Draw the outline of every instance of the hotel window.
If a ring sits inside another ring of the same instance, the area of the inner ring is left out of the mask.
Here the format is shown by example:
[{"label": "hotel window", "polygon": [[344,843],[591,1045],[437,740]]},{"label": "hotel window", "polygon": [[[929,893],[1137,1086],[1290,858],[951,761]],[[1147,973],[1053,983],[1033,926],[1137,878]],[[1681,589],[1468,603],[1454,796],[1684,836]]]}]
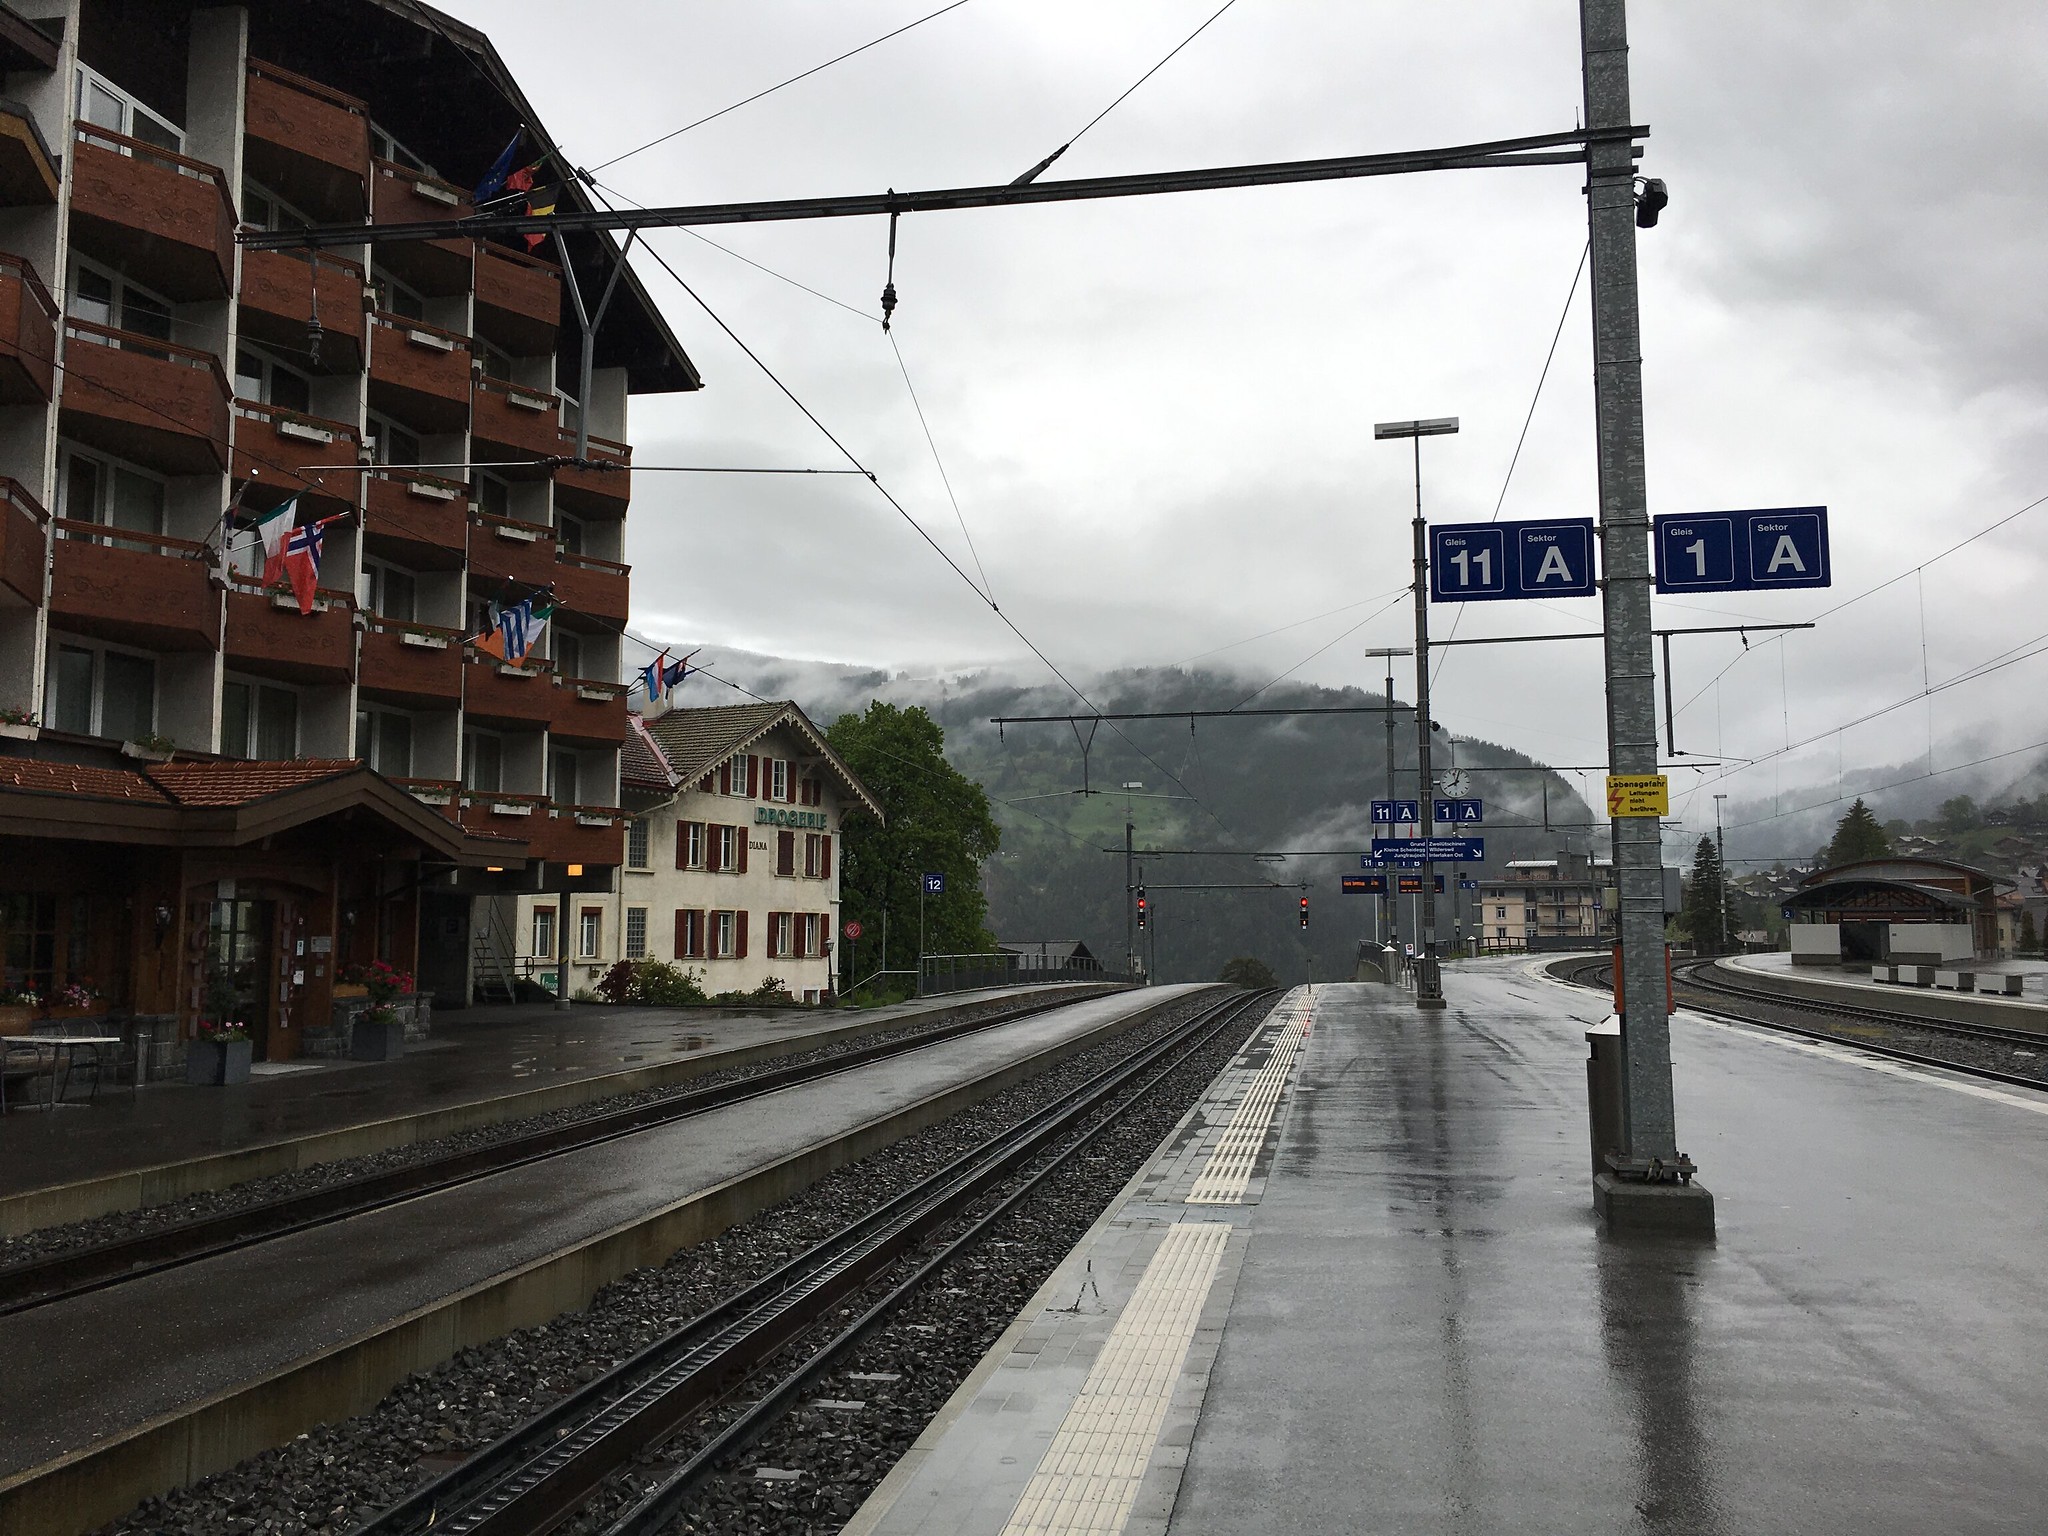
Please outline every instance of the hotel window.
[{"label": "hotel window", "polygon": [[237,397],[302,412],[311,411],[311,386],[307,376],[275,359],[258,346],[242,345],[236,350],[234,391]]},{"label": "hotel window", "polygon": [[1496,919],[1504,919],[1507,917],[1507,909],[1503,906],[1496,906]]},{"label": "hotel window", "polygon": [[706,913],[696,910],[677,910],[675,917],[675,953],[677,958],[704,958]]},{"label": "hotel window", "polygon": [[[184,149],[183,131],[91,67],[80,64],[75,72],[76,115],[90,124],[178,153]],[[109,146],[129,153],[123,146]]]},{"label": "hotel window", "polygon": [[161,341],[172,340],[173,310],[170,301],[119,273],[79,258],[72,262],[65,312],[70,318],[120,330]]},{"label": "hotel window", "polygon": [[626,863],[628,868],[638,870],[649,869],[650,849],[650,828],[646,818],[633,818],[627,822],[626,835]]},{"label": "hotel window", "polygon": [[734,958],[737,932],[736,913],[731,911],[716,911],[709,914],[711,934],[710,958]]},{"label": "hotel window", "polygon": [[750,760],[746,754],[736,754],[731,761],[729,767],[730,795],[746,797],[750,795],[749,783],[750,777],[748,767]]},{"label": "hotel window", "polygon": [[[58,516],[67,520],[159,536],[164,532],[168,484],[159,477],[100,456],[84,453],[67,444],[60,446]],[[139,541],[105,540],[116,547],[150,551],[156,547]],[[69,530],[59,530],[62,537],[78,536]]]},{"label": "hotel window", "polygon": [[273,232],[307,227],[317,222],[266,188],[245,178],[242,187],[240,212],[244,223],[255,228]]},{"label": "hotel window", "polygon": [[807,877],[816,878],[820,877],[823,869],[822,858],[822,839],[820,834],[810,833],[806,835],[804,873]]},{"label": "hotel window", "polygon": [[139,740],[154,733],[155,662],[149,658],[53,642],[46,668],[46,718],[54,730],[124,740]]},{"label": "hotel window", "polygon": [[678,822],[677,833],[678,868],[702,869],[706,866],[706,825],[700,822]]},{"label": "hotel window", "polygon": [[512,513],[510,484],[494,475],[478,473],[475,477],[478,505],[487,516],[510,518]]},{"label": "hotel window", "polygon": [[625,909],[624,930],[624,959],[635,960],[645,958],[647,954],[647,926],[648,910],[644,907],[629,907]]},{"label": "hotel window", "polygon": [[792,939],[794,925],[793,914],[785,912],[776,912],[769,915],[769,955],[775,959],[793,956]]},{"label": "hotel window", "polygon": [[554,751],[549,754],[547,784],[547,797],[557,805],[578,805],[579,762],[574,751]]},{"label": "hotel window", "polygon": [[780,759],[774,759],[771,764],[771,792],[769,798],[778,802],[786,802],[789,798],[789,763]]},{"label": "hotel window", "polygon": [[555,927],[556,914],[554,906],[535,907],[533,913],[531,954],[536,958],[552,958],[554,951]]},{"label": "hotel window", "polygon": [[563,630],[557,625],[550,625],[553,630],[552,656],[558,676],[569,679],[582,679],[586,677],[583,665],[583,649],[580,637]]},{"label": "hotel window", "polygon": [[582,520],[573,516],[558,512],[556,517],[557,535],[563,551],[568,554],[579,555],[585,553],[585,532]]},{"label": "hotel window", "polygon": [[502,789],[502,743],[499,737],[482,731],[465,731],[463,745],[462,784],[466,790],[496,792]]},{"label": "hotel window", "polygon": [[823,955],[822,940],[823,917],[816,913],[802,914],[799,954],[808,957],[819,957]]},{"label": "hotel window", "polygon": [[578,958],[583,959],[595,959],[599,955],[602,936],[602,908],[584,908],[579,913],[578,938]]},{"label": "hotel window", "polygon": [[368,420],[368,430],[372,437],[376,463],[382,465],[415,466],[423,462],[422,444],[418,436],[389,419],[371,415]]},{"label": "hotel window", "polygon": [[424,298],[411,288],[379,269],[374,276],[372,285],[375,291],[377,308],[385,313],[405,319],[426,321],[426,304]]},{"label": "hotel window", "polygon": [[417,578],[410,572],[374,559],[365,559],[359,585],[359,599],[364,607],[383,617],[408,622],[417,620]]},{"label": "hotel window", "polygon": [[392,778],[410,778],[412,773],[413,722],[410,716],[379,709],[365,709],[357,713],[357,755],[380,773]]},{"label": "hotel window", "polygon": [[712,837],[714,859],[710,867],[718,870],[732,872],[743,872],[740,850],[745,846],[741,840],[741,829],[731,826],[721,825],[710,828]]}]

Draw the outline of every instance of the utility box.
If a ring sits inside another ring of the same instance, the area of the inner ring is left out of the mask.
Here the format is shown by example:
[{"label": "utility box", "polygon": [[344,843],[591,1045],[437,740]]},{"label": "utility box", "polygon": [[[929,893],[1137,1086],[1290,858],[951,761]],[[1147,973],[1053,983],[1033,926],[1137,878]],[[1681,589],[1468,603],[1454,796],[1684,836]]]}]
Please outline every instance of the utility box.
[{"label": "utility box", "polygon": [[1793,923],[1788,930],[1792,965],[1840,965],[1842,958],[1842,936],[1839,927],[1832,923]]},{"label": "utility box", "polygon": [[1605,1156],[1622,1154],[1623,1042],[1618,1014],[1585,1031],[1589,1050],[1587,1064],[1591,1165],[1595,1177],[1608,1172]]}]

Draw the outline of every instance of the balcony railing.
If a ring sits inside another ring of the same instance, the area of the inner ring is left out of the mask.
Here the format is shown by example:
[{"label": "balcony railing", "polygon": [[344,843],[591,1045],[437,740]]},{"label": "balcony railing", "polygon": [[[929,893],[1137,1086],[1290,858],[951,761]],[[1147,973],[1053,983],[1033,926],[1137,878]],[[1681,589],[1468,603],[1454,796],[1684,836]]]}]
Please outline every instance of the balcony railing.
[{"label": "balcony railing", "polygon": [[624,844],[624,813],[617,807],[570,805],[550,805],[544,817],[536,817],[528,835],[529,856],[567,864],[611,866],[623,864]]},{"label": "balcony railing", "polygon": [[247,62],[245,154],[251,174],[311,215],[338,222],[358,221],[368,209],[365,172],[369,161],[369,121],[365,103],[314,80],[267,62],[251,59]]},{"label": "balcony railing", "polygon": [[559,555],[554,576],[556,600],[575,613],[624,622],[628,615],[629,567],[621,563],[564,551]]},{"label": "balcony railing", "polygon": [[526,842],[546,824],[549,801],[545,795],[466,789],[459,794],[457,820],[468,829]]},{"label": "balcony railing", "polygon": [[49,402],[53,389],[57,306],[30,263],[18,256],[0,251],[0,404],[33,404]]},{"label": "balcony railing", "polygon": [[423,804],[428,806],[452,820],[459,820],[461,790],[459,782],[409,777],[394,777],[391,781],[411,794]]},{"label": "balcony railing", "polygon": [[[467,192],[453,184],[380,158],[372,163],[373,222],[380,224],[408,224],[467,217],[476,212]],[[473,243],[464,239],[398,241],[379,243],[379,262],[415,289],[432,297],[467,293],[472,279]]]},{"label": "balcony railing", "polygon": [[299,490],[309,498],[356,506],[360,492],[360,436],[354,425],[313,416],[258,401],[235,399],[233,409],[236,419],[233,477],[240,482],[253,480],[284,489]]},{"label": "balcony railing", "polygon": [[409,318],[378,311],[370,317],[370,399],[373,406],[424,432],[456,432],[468,425],[471,403],[471,340],[461,334]]},{"label": "balcony railing", "polygon": [[57,202],[61,186],[57,156],[53,154],[31,110],[20,101],[0,98],[0,207],[49,206]]},{"label": "balcony railing", "polygon": [[394,703],[415,707],[456,708],[462,699],[463,636],[459,630],[393,619],[375,614],[366,616],[366,628],[362,638],[358,678],[361,689]]},{"label": "balcony railing", "polygon": [[[471,432],[491,453],[510,458],[543,458],[559,452],[559,402],[552,392],[482,376],[475,381]],[[480,461],[486,454],[475,455]]]},{"label": "balcony railing", "polygon": [[488,655],[472,655],[463,669],[463,702],[466,713],[476,719],[529,728],[545,728],[553,723],[555,705],[551,669],[544,663],[533,663],[522,667],[504,666]]},{"label": "balcony railing", "polygon": [[[558,465],[553,473],[559,505],[587,517],[614,518],[624,517],[631,494],[631,447],[594,436],[588,440],[587,455],[589,467],[570,464]],[[565,428],[559,433],[557,453],[572,457],[576,451],[576,433]]]},{"label": "balcony railing", "polygon": [[151,649],[185,651],[219,648],[221,600],[212,580],[216,555],[206,544],[197,541],[60,518],[52,520],[56,535],[52,564],[50,606],[51,617],[69,629]]},{"label": "balcony railing", "polygon": [[353,598],[346,591],[317,588],[314,612],[302,614],[294,594],[236,577],[227,598],[227,628],[225,650],[230,664],[243,670],[298,683],[347,683],[354,673]]},{"label": "balcony railing", "polygon": [[469,564],[473,576],[537,588],[549,586],[556,580],[558,544],[553,530],[543,525],[487,515],[474,517],[475,528],[469,547]]},{"label": "balcony railing", "polygon": [[75,124],[72,212],[73,245],[89,255],[148,274],[150,286],[175,301],[224,297],[230,292],[236,216],[225,175],[219,168],[79,119]]},{"label": "balcony railing", "polygon": [[552,262],[492,245],[478,245],[474,278],[476,331],[518,357],[554,353],[562,314],[561,269]]},{"label": "balcony railing", "polygon": [[371,549],[418,569],[457,569],[465,562],[469,530],[469,488],[466,483],[426,474],[380,469],[365,475],[365,529]]},{"label": "balcony railing", "polygon": [[558,679],[554,688],[555,701],[551,729],[553,735],[562,740],[600,746],[618,746],[625,741],[629,727],[626,685],[578,679]]},{"label": "balcony railing", "polygon": [[229,384],[217,358],[204,351],[82,320],[68,318],[65,322],[65,374],[60,398],[66,434],[153,469],[173,474],[217,472],[228,467]]},{"label": "balcony railing", "polygon": [[[315,258],[304,252],[244,250],[239,297],[241,328],[245,336],[292,353],[295,364],[326,373],[356,372],[362,367],[364,330],[363,271],[360,264],[322,252]],[[320,358],[316,365],[308,357],[316,273],[320,330]]]},{"label": "balcony railing", "polygon": [[17,481],[0,476],[0,587],[14,599],[33,607],[43,603],[48,513]]}]

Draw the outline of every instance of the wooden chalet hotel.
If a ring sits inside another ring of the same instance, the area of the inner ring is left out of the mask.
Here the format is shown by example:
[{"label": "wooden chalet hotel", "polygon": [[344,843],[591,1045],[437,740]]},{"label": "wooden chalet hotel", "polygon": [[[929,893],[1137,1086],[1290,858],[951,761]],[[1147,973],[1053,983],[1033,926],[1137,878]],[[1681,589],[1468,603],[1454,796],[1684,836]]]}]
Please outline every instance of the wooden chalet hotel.
[{"label": "wooden chalet hotel", "polygon": [[[693,367],[629,273],[597,334],[591,399],[575,400],[582,343],[551,244],[391,243],[319,256],[241,251],[235,228],[457,216],[522,127],[526,163],[547,139],[487,38],[402,0],[265,0],[206,6],[145,0],[0,0],[0,824],[1,1028],[48,1030],[50,1009],[151,1044],[154,1070],[173,1069],[204,1008],[230,986],[264,1060],[329,1049],[336,973],[379,957],[416,973],[443,1004],[466,1002],[483,920],[530,892],[613,891],[623,849],[618,763],[628,727],[619,633],[627,614],[628,396],[700,387]],[[224,512],[246,526],[295,495],[290,522],[325,539],[309,612],[289,589],[265,585],[257,535],[238,530],[221,556]],[[527,667],[508,667],[464,644],[495,604],[549,591],[558,606]],[[587,292],[601,288],[611,248],[592,236],[570,249]],[[534,195],[584,206],[544,162]],[[590,460],[573,459],[578,410],[589,414]]]}]

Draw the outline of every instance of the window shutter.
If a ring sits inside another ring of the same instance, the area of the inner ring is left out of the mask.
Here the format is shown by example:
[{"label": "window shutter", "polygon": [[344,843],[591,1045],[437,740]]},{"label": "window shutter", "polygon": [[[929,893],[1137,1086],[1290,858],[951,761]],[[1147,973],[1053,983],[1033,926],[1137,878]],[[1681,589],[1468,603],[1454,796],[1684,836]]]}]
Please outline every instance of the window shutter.
[{"label": "window shutter", "polygon": [[748,830],[744,825],[734,829],[737,852],[737,872],[744,875],[748,872],[750,838]]},{"label": "window shutter", "polygon": [[705,823],[704,866],[707,872],[717,872],[721,867],[719,829],[716,825]]},{"label": "window shutter", "polygon": [[706,913],[701,909],[688,912],[689,954],[692,958],[702,958],[705,950],[705,935]]},{"label": "window shutter", "polygon": [[777,867],[776,872],[780,875],[792,875],[795,871],[795,835],[793,831],[784,830],[778,833]]},{"label": "window shutter", "polygon": [[689,954],[689,934],[691,913],[684,909],[677,909],[674,914],[673,957],[677,959],[683,958]]},{"label": "window shutter", "polygon": [[831,834],[827,834],[822,837],[821,848],[821,878],[832,878],[832,850],[833,840]]},{"label": "window shutter", "polygon": [[718,783],[719,793],[732,793],[731,776],[731,764],[729,759],[718,766]]},{"label": "window shutter", "polygon": [[700,792],[709,793],[713,791],[715,777],[713,773],[707,772],[701,781],[699,786]]},{"label": "window shutter", "polygon": [[760,793],[760,770],[762,760],[753,754],[748,754],[746,760],[746,795],[751,798],[758,798]]},{"label": "window shutter", "polygon": [[735,913],[734,924],[735,935],[734,946],[734,958],[745,959],[748,953],[748,911],[740,910]]},{"label": "window shutter", "polygon": [[687,868],[689,823],[679,820],[676,824],[676,868],[681,869]]}]

